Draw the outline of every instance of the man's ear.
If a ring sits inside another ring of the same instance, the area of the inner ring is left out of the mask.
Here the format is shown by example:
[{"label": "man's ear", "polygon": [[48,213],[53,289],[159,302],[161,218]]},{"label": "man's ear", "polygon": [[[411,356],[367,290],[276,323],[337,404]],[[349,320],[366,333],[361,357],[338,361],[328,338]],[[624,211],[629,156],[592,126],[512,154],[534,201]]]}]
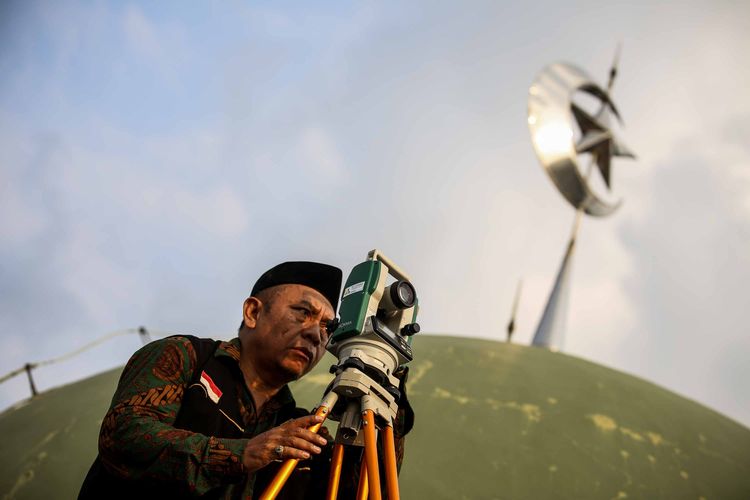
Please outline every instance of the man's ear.
[{"label": "man's ear", "polygon": [[251,296],[246,299],[243,305],[243,319],[245,327],[251,329],[255,328],[257,321],[262,309],[262,302],[258,298]]}]

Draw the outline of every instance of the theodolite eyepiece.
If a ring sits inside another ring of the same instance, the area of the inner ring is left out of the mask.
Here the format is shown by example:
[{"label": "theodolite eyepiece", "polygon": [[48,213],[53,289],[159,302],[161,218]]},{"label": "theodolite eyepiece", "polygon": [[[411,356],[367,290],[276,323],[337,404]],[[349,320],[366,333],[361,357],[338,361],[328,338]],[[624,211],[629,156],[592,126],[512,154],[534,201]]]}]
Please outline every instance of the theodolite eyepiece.
[{"label": "theodolite eyepiece", "polygon": [[329,333],[330,334],[334,333],[337,330],[340,323],[340,319],[337,317],[335,317],[327,323],[326,328]]}]

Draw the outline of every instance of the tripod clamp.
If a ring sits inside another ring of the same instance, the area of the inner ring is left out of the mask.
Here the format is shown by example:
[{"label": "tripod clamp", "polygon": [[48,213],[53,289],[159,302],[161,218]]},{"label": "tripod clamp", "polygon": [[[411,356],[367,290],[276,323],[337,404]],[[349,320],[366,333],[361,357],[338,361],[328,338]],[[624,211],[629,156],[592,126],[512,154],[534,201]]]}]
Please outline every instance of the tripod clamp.
[{"label": "tripod clamp", "polygon": [[391,375],[386,375],[382,372],[363,362],[357,355],[367,357],[366,353],[353,351],[352,356],[339,365],[330,367],[336,373],[336,377],[330,386],[330,390],[339,396],[337,404],[331,410],[329,419],[340,422],[335,442],[350,445],[365,446],[361,434],[361,414],[370,409],[383,425],[393,425],[398,409],[397,401],[400,396],[397,386],[398,379]]}]

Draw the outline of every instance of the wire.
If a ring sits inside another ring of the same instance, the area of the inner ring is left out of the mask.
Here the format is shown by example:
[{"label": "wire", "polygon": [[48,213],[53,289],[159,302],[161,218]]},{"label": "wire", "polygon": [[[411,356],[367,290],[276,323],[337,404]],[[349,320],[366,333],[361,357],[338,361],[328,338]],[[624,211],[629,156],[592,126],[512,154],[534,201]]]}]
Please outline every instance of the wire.
[{"label": "wire", "polygon": [[1,377],[0,378],[0,383],[2,383],[9,379],[14,377],[19,374],[24,372],[26,369],[25,365],[22,367],[17,369]]},{"label": "wire", "polygon": [[[80,354],[107,341],[117,337],[136,333],[147,336],[155,332],[151,330],[147,330],[142,327],[116,331],[106,334],[91,342],[75,350],[61,356],[33,363],[28,363],[23,366],[8,373],[0,377],[0,384],[24,372],[38,367],[45,366],[61,362]],[[170,332],[156,332],[160,336],[168,335]]]},{"label": "wire", "polygon": [[104,342],[116,337],[134,333],[138,333],[138,329],[127,329],[129,330],[117,331],[105,335],[71,352],[61,356],[47,360],[38,362],[33,366],[44,366],[60,362],[68,359],[92,348]]}]

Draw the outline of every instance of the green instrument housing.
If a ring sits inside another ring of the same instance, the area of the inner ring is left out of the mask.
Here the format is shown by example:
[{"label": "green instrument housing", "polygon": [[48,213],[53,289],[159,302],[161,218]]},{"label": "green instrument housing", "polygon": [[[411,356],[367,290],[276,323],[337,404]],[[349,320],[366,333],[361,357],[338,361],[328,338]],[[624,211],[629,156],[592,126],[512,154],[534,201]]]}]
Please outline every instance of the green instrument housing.
[{"label": "green instrument housing", "polygon": [[[411,346],[412,336],[419,331],[419,325],[415,322],[419,307],[416,292],[407,274],[378,250],[375,249],[368,253],[368,259],[353,268],[347,279],[342,293],[338,325],[331,335],[326,348],[330,352],[339,358],[341,350],[363,349],[367,356],[383,356],[378,362],[387,365],[397,363],[392,368],[410,362],[413,358]],[[394,278],[388,285],[389,277]]]},{"label": "green instrument housing", "polygon": [[336,343],[361,333],[364,327],[368,310],[373,293],[377,290],[382,270],[382,263],[376,260],[369,260],[359,264],[353,268],[345,284],[339,311],[340,319],[339,326],[332,335],[331,342]]}]

